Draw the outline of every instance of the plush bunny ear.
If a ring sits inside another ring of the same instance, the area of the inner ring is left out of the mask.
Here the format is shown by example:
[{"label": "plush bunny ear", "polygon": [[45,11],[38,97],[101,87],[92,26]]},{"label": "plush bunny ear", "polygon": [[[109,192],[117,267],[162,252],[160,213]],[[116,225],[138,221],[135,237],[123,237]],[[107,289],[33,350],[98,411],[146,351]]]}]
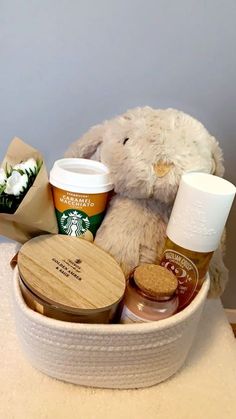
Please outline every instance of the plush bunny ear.
[{"label": "plush bunny ear", "polygon": [[219,145],[218,141],[212,136],[210,138],[212,154],[212,168],[211,173],[220,177],[222,177],[224,174],[223,157],[223,153]]},{"label": "plush bunny ear", "polygon": [[97,125],[93,127],[79,139],[72,144],[65,153],[65,157],[71,157],[90,158],[96,160],[100,160],[100,146],[102,143],[105,130],[105,123],[103,124]]}]

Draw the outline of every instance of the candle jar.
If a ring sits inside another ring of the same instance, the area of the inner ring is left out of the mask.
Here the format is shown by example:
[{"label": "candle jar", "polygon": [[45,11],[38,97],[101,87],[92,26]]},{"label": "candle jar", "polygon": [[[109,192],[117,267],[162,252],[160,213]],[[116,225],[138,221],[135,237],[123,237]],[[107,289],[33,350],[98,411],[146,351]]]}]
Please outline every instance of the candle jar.
[{"label": "candle jar", "polygon": [[117,316],[120,311],[119,306],[125,291],[125,277],[118,263],[107,253],[93,244],[83,239],[66,235],[43,235],[34,238],[25,243],[20,250],[18,256],[19,286],[26,304],[33,310],[47,317],[68,322],[85,323],[106,323],[117,322]]},{"label": "candle jar", "polygon": [[124,324],[155,321],[169,317],[175,313],[176,313],[178,306],[178,297],[176,293],[178,282],[174,274],[163,267],[152,264],[144,264],[137,267],[131,274],[128,280],[123,302],[123,307],[121,315],[120,323]]}]

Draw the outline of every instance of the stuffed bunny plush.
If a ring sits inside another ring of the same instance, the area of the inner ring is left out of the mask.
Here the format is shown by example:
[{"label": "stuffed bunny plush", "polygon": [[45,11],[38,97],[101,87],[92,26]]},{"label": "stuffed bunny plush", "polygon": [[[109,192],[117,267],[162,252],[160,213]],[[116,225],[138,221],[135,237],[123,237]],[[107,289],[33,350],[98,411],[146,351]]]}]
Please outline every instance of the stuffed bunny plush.
[{"label": "stuffed bunny plush", "polygon": [[[114,187],[115,194],[110,203],[105,218],[96,235],[95,243],[112,255],[120,264],[125,274],[128,275],[132,269],[142,262],[153,263],[159,263],[166,236],[166,228],[181,177],[184,172],[199,171],[222,176],[224,171],[222,160],[222,152],[215,138],[211,136],[201,123],[192,117],[176,109],[156,110],[149,107],[131,109],[120,116],[93,127],[77,141],[69,147],[66,153],[66,157],[88,158],[100,161],[109,167]],[[222,243],[215,253],[211,261],[210,271],[211,281],[211,296],[218,296],[224,291],[228,273],[223,261],[224,237]]]}]

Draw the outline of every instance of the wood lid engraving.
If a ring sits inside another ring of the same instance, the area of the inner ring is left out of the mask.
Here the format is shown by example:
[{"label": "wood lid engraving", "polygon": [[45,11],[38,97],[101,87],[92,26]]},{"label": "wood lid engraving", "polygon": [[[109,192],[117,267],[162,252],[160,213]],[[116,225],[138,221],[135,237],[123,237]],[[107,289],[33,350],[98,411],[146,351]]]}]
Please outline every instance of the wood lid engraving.
[{"label": "wood lid engraving", "polygon": [[117,262],[109,255],[94,244],[80,238],[63,235],[44,235],[33,239],[24,244],[19,251],[18,262],[19,274],[26,286],[36,295],[46,302],[64,310],[76,313],[84,312],[84,310],[95,311],[103,310],[112,306],[120,301],[125,291],[125,278],[123,273]]}]

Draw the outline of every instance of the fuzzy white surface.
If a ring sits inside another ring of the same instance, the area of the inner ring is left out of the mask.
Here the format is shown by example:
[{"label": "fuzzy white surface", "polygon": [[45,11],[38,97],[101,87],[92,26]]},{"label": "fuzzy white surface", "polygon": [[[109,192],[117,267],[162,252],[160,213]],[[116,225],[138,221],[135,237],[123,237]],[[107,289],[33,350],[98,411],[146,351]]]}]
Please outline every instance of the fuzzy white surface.
[{"label": "fuzzy white surface", "polygon": [[0,297],[1,301],[0,334],[0,418],[29,419],[47,418],[92,419],[122,418],[175,419],[198,419],[203,416],[209,418],[220,419],[224,417],[230,419],[236,418],[235,395],[236,369],[236,349],[234,337],[225,317],[221,304],[219,300],[211,300],[207,302],[194,344],[186,363],[182,370],[166,382],[150,388],[137,390],[111,390],[87,388],[69,384],[47,377],[32,367],[22,352],[16,335],[11,303],[11,282],[12,274],[9,264],[10,259],[14,254],[15,248],[14,244],[5,243],[0,245]]}]

